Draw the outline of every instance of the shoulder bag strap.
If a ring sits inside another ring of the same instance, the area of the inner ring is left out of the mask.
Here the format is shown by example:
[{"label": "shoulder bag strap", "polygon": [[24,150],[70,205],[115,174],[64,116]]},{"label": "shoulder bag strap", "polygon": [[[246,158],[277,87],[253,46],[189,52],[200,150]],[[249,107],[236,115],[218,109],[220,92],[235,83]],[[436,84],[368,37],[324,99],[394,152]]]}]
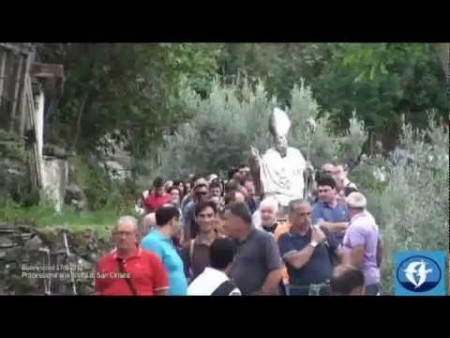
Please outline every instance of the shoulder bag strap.
[{"label": "shoulder bag strap", "polygon": [[[125,278],[125,280],[129,288],[133,295],[137,295],[137,291],[133,283],[131,278],[131,274],[130,273],[130,278]],[[117,260],[119,269],[119,273],[124,274],[126,274],[126,272],[123,259],[118,258]]]},{"label": "shoulder bag strap", "polygon": [[232,291],[236,288],[236,285],[232,282],[230,280],[226,280],[226,281],[219,285],[217,289],[210,295],[213,296],[229,296]]}]

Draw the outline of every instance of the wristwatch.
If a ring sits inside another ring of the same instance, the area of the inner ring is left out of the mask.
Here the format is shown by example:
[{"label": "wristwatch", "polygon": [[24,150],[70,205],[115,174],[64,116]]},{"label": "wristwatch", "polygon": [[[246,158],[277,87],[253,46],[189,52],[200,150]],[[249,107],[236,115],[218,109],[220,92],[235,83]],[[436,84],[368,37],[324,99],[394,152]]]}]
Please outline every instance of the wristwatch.
[{"label": "wristwatch", "polygon": [[316,241],[311,241],[310,244],[314,249],[318,244],[318,242]]}]

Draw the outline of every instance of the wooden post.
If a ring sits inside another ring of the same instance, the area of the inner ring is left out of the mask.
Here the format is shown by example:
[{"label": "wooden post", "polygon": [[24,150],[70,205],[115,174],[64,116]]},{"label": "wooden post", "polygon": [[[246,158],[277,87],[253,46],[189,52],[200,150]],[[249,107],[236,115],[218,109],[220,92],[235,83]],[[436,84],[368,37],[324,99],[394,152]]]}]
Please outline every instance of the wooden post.
[{"label": "wooden post", "polygon": [[[11,132],[14,131],[15,122],[17,109],[18,106],[19,94],[21,87],[23,87],[22,82],[23,78],[22,74],[23,62],[24,62],[23,58],[20,54],[19,57],[18,62],[19,62],[14,85],[14,91],[13,102],[11,119],[10,130]],[[21,136],[24,134],[20,134]]]},{"label": "wooden post", "polygon": [[26,102],[27,80],[29,77],[29,72],[31,63],[30,56],[29,54],[28,54],[25,61],[25,70],[22,83],[23,83],[22,88],[20,99],[20,115],[19,120],[20,122],[19,127],[19,131],[20,135],[24,135],[26,122],[25,124],[26,118]]},{"label": "wooden post", "polygon": [[[24,84],[23,109],[23,118],[22,122],[23,124],[23,128],[33,128],[35,132],[36,125],[35,116],[35,111],[34,100],[30,76],[26,73]],[[29,153],[30,177],[33,185],[38,188],[42,188],[42,178],[41,163],[42,159],[39,150],[37,142],[35,142],[32,149]]]},{"label": "wooden post", "polygon": [[[29,107],[28,112],[30,119],[30,124],[34,129],[36,134],[37,123],[36,118],[36,107],[34,103],[34,97],[31,82],[31,78],[27,75],[27,95],[29,103]],[[43,160],[43,157],[40,151],[39,146],[39,141],[36,141],[33,146],[34,156],[34,164],[36,171],[36,184],[39,188],[43,187],[42,182],[42,176],[43,174],[41,170],[41,164]],[[45,105],[42,101],[42,110]]]}]

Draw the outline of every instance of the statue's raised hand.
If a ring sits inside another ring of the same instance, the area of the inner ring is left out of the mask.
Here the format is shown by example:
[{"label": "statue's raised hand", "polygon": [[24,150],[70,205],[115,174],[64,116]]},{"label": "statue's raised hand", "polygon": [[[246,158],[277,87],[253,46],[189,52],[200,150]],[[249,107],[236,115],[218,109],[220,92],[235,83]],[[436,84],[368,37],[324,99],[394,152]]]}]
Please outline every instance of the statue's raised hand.
[{"label": "statue's raised hand", "polygon": [[251,147],[251,151],[252,157],[256,158],[254,159],[258,159],[260,158],[260,154],[258,149],[256,147],[252,146]]},{"label": "statue's raised hand", "polygon": [[311,173],[314,172],[314,168],[311,162],[310,161],[306,161],[306,170]]}]

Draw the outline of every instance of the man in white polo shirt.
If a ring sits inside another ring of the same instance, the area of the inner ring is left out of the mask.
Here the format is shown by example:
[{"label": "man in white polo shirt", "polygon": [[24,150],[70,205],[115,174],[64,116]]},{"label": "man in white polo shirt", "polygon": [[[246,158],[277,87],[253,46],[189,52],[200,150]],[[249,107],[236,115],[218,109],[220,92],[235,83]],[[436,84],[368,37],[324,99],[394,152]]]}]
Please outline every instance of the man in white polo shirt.
[{"label": "man in white polo shirt", "polygon": [[204,271],[189,285],[187,294],[195,296],[240,296],[241,292],[229,278],[227,275],[231,268],[231,264],[235,254],[235,246],[232,240],[225,238],[218,238],[211,244],[210,251],[210,259],[211,267],[206,267]]}]

